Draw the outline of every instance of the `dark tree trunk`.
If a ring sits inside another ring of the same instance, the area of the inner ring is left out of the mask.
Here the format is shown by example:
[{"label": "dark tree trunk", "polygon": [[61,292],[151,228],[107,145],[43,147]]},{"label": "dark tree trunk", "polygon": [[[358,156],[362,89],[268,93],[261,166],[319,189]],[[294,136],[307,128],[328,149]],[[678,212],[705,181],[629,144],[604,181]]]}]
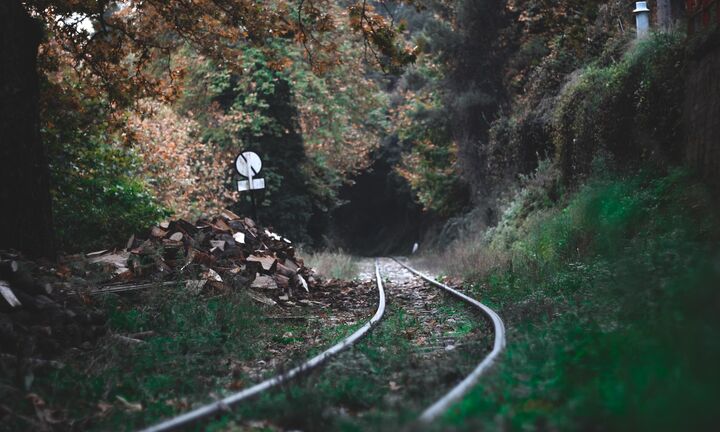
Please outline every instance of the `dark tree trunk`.
[{"label": "dark tree trunk", "polygon": [[659,29],[666,32],[672,30],[673,19],[672,15],[671,0],[657,0],[657,24]]},{"label": "dark tree trunk", "polygon": [[37,69],[37,56],[42,34],[41,24],[29,16],[19,0],[1,0],[0,5],[0,249],[14,248],[34,257],[43,256],[50,257],[54,255],[54,248],[48,164],[40,137],[38,104],[39,100],[39,85]]}]

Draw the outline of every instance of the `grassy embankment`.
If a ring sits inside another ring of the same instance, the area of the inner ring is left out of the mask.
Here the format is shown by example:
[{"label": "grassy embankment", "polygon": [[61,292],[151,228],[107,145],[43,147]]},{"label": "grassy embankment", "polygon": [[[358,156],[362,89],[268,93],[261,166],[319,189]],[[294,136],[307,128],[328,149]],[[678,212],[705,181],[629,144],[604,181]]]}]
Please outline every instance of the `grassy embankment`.
[{"label": "grassy embankment", "polygon": [[498,368],[444,418],[442,427],[460,430],[499,429],[522,430],[709,430],[720,421],[716,408],[720,395],[720,224],[718,208],[708,191],[687,173],[677,170],[662,174],[642,173],[626,177],[598,178],[587,183],[562,204],[553,204],[540,188],[526,189],[506,214],[501,224],[463,258],[465,263],[476,262],[479,266],[465,268],[475,282],[471,291],[502,314],[508,328],[508,348]]}]

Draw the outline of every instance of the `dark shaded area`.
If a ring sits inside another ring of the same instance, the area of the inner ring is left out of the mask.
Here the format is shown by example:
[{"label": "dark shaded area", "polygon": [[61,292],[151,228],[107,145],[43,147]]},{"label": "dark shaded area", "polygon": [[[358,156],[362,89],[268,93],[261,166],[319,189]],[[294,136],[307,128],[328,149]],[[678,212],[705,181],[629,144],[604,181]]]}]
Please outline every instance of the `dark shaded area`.
[{"label": "dark shaded area", "polygon": [[38,48],[42,35],[41,24],[28,15],[20,2],[3,0],[0,4],[0,202],[2,206],[0,213],[0,249],[12,248],[21,250],[30,256],[52,256],[54,253],[48,166],[40,136],[38,103],[39,85],[36,65]]},{"label": "dark shaded area", "polygon": [[[285,79],[277,79],[274,83],[274,91],[260,94],[267,104],[267,115],[275,121],[280,129],[285,131],[284,135],[268,133],[260,137],[245,136],[244,141],[248,143],[247,149],[262,154],[264,167],[262,173],[268,189],[256,192],[257,214],[258,220],[297,242],[312,244],[312,240],[307,233],[310,219],[325,203],[319,202],[319,198],[313,195],[309,187],[306,173],[300,168],[307,158],[297,122],[298,114],[292,99],[290,84]],[[240,214],[252,215],[253,211],[249,199],[245,198],[231,208]],[[235,94],[236,98],[243,95]]]},{"label": "dark shaded area", "polygon": [[433,221],[433,216],[423,211],[422,207],[413,200],[413,195],[406,181],[394,172],[394,165],[400,158],[400,149],[395,138],[389,140],[376,154],[372,167],[354,179],[354,184],[341,188],[340,197],[346,203],[333,212],[331,231],[333,238],[340,247],[351,253],[366,256],[378,256],[396,254],[409,254],[415,241],[418,243]]}]

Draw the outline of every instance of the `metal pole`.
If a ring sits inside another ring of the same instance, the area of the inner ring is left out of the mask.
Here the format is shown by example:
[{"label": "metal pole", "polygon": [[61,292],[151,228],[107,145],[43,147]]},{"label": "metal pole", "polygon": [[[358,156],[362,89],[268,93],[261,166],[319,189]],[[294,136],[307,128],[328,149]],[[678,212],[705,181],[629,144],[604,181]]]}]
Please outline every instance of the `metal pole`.
[{"label": "metal pole", "polygon": [[256,223],[260,223],[257,216],[257,208],[254,190],[253,179],[253,169],[251,165],[249,160],[247,163],[247,177],[249,181],[249,190],[251,202],[253,219]]}]

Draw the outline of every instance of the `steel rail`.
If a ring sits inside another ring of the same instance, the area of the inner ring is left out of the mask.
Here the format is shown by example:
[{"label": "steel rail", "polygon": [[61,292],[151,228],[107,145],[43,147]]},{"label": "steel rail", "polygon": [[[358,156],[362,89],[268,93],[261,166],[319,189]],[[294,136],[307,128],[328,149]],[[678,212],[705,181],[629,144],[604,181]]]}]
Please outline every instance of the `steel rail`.
[{"label": "steel rail", "polygon": [[412,273],[430,283],[442,289],[456,297],[478,308],[492,321],[495,335],[493,349],[472,372],[445,395],[434,403],[423,412],[419,418],[423,422],[427,423],[432,421],[449,409],[451,405],[458,401],[476,384],[478,380],[495,362],[500,354],[504,350],[506,343],[506,339],[504,323],[495,311],[478,301],[448,286],[438,282],[426,275],[414,269],[395,258],[392,258],[400,265]]},{"label": "steel rail", "polygon": [[230,407],[240,402],[250,398],[264,391],[282,384],[303,373],[321,365],[331,358],[354,344],[369,332],[382,319],[385,309],[385,295],[377,259],[375,265],[377,284],[379,296],[378,308],[374,316],[365,325],[337,344],[307,361],[303,364],[275,377],[266,380],[251,387],[212,403],[208,404],[176,417],[167,420],[142,430],[142,432],[157,432],[174,430],[188,425],[217,413],[228,412]]}]

